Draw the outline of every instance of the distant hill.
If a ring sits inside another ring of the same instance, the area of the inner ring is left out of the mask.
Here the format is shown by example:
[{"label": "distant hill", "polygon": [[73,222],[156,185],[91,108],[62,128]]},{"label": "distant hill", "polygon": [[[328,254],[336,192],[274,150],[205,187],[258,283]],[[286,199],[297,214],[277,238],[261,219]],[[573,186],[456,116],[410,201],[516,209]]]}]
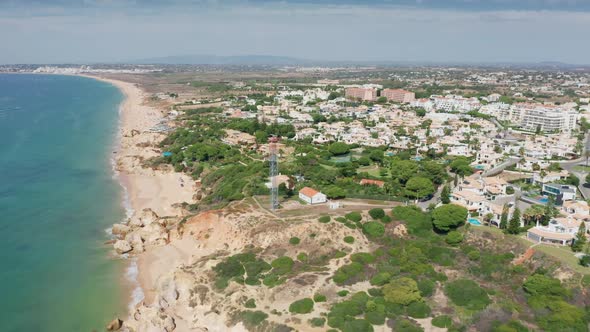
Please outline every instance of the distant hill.
[{"label": "distant hill", "polygon": [[134,64],[165,64],[172,65],[177,64],[200,65],[198,64],[209,65],[300,65],[310,63],[310,61],[296,58],[283,56],[261,55],[224,56],[210,55],[186,55],[184,56],[173,56],[149,58],[132,61],[130,62]]}]

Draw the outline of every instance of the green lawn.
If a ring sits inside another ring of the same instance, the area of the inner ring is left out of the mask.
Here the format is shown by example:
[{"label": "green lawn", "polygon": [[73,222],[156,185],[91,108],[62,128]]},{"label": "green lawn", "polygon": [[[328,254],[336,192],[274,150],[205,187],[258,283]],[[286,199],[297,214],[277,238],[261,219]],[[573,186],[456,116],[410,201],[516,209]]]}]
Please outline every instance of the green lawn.
[{"label": "green lawn", "polygon": [[576,165],[575,167],[574,165],[574,170],[582,172],[590,172],[590,166],[580,165]]},{"label": "green lawn", "polygon": [[360,173],[365,172],[372,176],[376,177],[380,177],[380,168],[373,165],[371,166],[358,167],[357,173]]}]

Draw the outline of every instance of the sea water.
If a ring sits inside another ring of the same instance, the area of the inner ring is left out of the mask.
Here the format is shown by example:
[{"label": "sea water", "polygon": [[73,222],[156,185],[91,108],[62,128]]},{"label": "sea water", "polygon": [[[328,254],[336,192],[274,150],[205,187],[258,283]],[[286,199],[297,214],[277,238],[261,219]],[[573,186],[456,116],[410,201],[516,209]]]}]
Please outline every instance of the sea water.
[{"label": "sea water", "polygon": [[118,109],[123,97],[119,90],[110,84],[83,77],[48,75],[0,74],[0,331],[102,331],[108,321],[125,312],[125,301],[122,288],[125,264],[112,256],[112,247],[103,243],[110,238],[105,230],[125,217],[125,212],[121,204],[121,188],[114,176],[111,161],[117,137]]}]

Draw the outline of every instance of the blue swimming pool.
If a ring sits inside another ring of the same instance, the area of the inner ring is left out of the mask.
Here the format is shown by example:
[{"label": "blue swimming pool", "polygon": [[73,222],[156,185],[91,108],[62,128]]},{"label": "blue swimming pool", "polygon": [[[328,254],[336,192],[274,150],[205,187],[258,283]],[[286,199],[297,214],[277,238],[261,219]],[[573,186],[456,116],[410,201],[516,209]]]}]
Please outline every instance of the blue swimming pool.
[{"label": "blue swimming pool", "polygon": [[473,225],[480,226],[482,225],[480,221],[477,219],[473,218],[469,218],[468,221],[469,223]]}]

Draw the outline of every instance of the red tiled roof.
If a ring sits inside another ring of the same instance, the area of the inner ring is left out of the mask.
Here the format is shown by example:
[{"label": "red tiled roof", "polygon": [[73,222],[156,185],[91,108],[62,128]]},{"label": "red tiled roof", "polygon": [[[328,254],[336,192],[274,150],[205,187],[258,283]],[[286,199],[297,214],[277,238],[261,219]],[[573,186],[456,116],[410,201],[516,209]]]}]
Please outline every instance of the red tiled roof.
[{"label": "red tiled roof", "polygon": [[298,192],[303,194],[306,196],[311,198],[312,197],[319,193],[320,192],[312,188],[308,187],[304,187]]}]

